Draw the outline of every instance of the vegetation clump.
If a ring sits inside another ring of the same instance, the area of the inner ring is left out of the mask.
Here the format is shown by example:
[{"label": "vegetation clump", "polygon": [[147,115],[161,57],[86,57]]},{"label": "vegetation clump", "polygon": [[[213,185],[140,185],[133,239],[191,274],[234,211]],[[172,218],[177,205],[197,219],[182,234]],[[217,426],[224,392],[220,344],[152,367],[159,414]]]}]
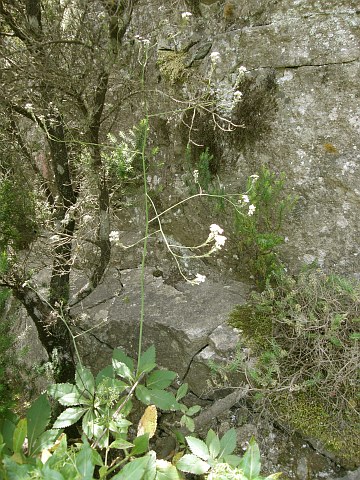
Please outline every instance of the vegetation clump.
[{"label": "vegetation clump", "polygon": [[272,285],[268,284],[262,293],[254,293],[246,307],[240,307],[231,314],[230,323],[243,331],[245,340],[251,338],[251,346],[258,359],[256,365],[248,368],[246,374],[249,381],[256,390],[266,393],[266,403],[288,424],[308,435],[318,438],[330,450],[347,465],[352,465],[359,453],[360,424],[357,420],[359,415],[358,368],[360,358],[359,343],[360,284],[335,275],[328,275],[314,265],[303,270],[296,278],[284,273],[274,277]]}]

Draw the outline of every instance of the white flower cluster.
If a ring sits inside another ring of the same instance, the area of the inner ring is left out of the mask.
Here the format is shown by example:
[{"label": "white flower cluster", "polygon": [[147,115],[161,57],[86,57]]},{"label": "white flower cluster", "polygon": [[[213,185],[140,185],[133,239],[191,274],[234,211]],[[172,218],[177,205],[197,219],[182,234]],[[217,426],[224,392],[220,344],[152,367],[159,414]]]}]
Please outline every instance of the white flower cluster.
[{"label": "white flower cluster", "polygon": [[210,224],[210,233],[207,241],[210,242],[210,241],[214,241],[215,243],[214,248],[213,246],[212,251],[214,251],[221,250],[221,249],[225,244],[226,239],[228,238],[222,235],[223,231],[223,229],[216,224],[212,224],[211,226]]},{"label": "white flower cluster", "polygon": [[182,19],[187,20],[192,16],[192,13],[187,11],[186,12],[182,12],[181,15]]},{"label": "white flower cluster", "polygon": [[109,238],[110,242],[115,243],[113,242],[118,242],[120,238],[120,236],[119,231],[111,231],[109,235]]},{"label": "white flower cluster", "polygon": [[147,39],[139,35],[135,35],[134,37],[136,41],[137,41],[146,46],[148,46],[150,44],[150,40]]},{"label": "white flower cluster", "polygon": [[210,58],[213,65],[215,65],[221,62],[221,56],[219,52],[218,52],[215,51],[210,54]]}]

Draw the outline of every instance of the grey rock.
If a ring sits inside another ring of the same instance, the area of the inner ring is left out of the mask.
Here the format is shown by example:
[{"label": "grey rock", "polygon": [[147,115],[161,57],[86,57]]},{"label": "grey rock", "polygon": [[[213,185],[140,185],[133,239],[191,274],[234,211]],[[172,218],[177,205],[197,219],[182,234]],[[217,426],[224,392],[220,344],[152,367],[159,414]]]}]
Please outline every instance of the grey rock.
[{"label": "grey rock", "polygon": [[[143,333],[143,351],[151,345],[155,345],[159,365],[176,371],[182,379],[186,374],[195,356],[210,343],[209,337],[215,329],[226,322],[229,313],[235,305],[244,302],[249,288],[240,282],[233,282],[226,284],[213,282],[209,280],[199,286],[179,285],[178,289],[164,283],[162,277],[154,277],[150,268],[145,271],[145,311]],[[129,354],[135,357],[137,353],[139,336],[140,301],[141,297],[140,286],[141,269],[123,271],[121,277],[124,288],[117,296],[112,294],[114,290],[114,278],[110,271],[104,283],[80,305],[75,308],[72,313],[78,316],[84,328],[106,320],[94,333],[92,340],[87,336],[81,339],[81,350],[85,357],[87,363],[97,369],[109,363],[111,348],[122,347]],[[204,377],[201,382],[207,383]]]}]

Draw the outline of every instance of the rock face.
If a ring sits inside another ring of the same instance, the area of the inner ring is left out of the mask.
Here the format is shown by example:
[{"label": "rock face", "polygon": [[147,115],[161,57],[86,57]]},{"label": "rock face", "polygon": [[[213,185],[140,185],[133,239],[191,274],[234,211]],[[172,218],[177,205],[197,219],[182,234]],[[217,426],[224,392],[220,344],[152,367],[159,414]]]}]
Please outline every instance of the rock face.
[{"label": "rock face", "polygon": [[[188,2],[187,6],[198,5],[193,15],[184,22],[180,3],[175,9],[158,1],[144,16],[140,6],[134,31],[148,32],[143,23],[152,27],[151,42],[158,47],[157,58],[160,62],[160,69],[150,62],[147,88],[154,89],[160,83],[162,90],[185,102],[206,90],[202,79],[210,79],[210,93],[219,113],[246,127],[228,135],[218,129],[196,138],[196,123],[192,132],[181,133],[175,115],[160,127],[158,121],[152,123],[155,137],[160,140],[165,134],[167,140],[159,142],[164,164],[156,174],[160,182],[179,185],[179,179],[184,172],[184,148],[189,138],[211,149],[217,158],[216,173],[226,187],[243,186],[244,175],[254,173],[263,163],[273,170],[286,172],[288,189],[299,197],[296,210],[283,232],[289,239],[281,255],[295,269],[316,260],[322,267],[360,276],[359,224],[357,213],[360,201],[359,137],[360,127],[359,84],[358,86],[360,39],[358,2],[354,0],[296,0],[237,0]],[[242,99],[231,114],[223,109],[231,101],[235,89],[243,93]],[[238,68],[243,65],[247,70],[246,77],[255,83],[249,90],[245,82],[236,84]],[[165,49],[178,53],[177,62],[161,68]],[[160,96],[150,103],[150,108],[161,113],[167,102]],[[213,66],[210,55],[219,52],[219,61]],[[205,55],[196,55],[204,49]]]},{"label": "rock face", "polygon": [[[145,275],[145,309],[143,335],[143,352],[149,345],[155,345],[158,365],[177,371],[181,381],[188,381],[200,396],[206,389],[206,383],[209,377],[209,370],[191,372],[191,364],[199,360],[199,354],[209,348],[213,358],[218,358],[220,351],[213,342],[222,342],[219,330],[229,330],[233,345],[223,345],[222,354],[229,354],[232,346],[234,351],[238,340],[238,334],[226,324],[227,316],[236,304],[243,303],[249,290],[247,286],[239,282],[229,281],[227,284],[209,281],[199,286],[180,284],[177,289],[164,283],[162,277],[153,277],[151,269],[147,269]],[[71,313],[81,316],[84,326],[103,324],[93,331],[93,335],[85,336],[81,344],[84,361],[97,370],[107,365],[111,358],[112,348],[121,347],[130,355],[136,358],[139,338],[139,324],[141,305],[141,292],[140,269],[124,270],[121,277],[124,287],[118,294],[114,294],[114,277],[110,272],[105,282],[80,306]]]}]

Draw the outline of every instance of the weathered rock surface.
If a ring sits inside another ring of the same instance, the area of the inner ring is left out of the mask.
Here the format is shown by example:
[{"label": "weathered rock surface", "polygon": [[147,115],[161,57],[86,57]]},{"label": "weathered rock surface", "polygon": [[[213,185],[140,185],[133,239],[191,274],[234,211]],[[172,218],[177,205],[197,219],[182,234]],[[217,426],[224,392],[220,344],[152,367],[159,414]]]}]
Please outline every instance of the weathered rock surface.
[{"label": "weathered rock surface", "polygon": [[[254,104],[255,118],[250,119],[241,115],[241,106],[251,107],[245,90],[236,120],[246,127],[229,136],[218,130],[212,135],[219,167],[217,174],[226,188],[234,189],[236,185],[243,186],[244,176],[253,173],[264,163],[273,170],[286,172],[289,190],[299,197],[298,207],[283,232],[289,239],[281,253],[286,262],[295,269],[315,260],[325,268],[360,276],[359,223],[357,213],[360,205],[359,78],[360,35],[358,2],[354,0],[335,0],[331,2],[323,0],[239,0],[235,2],[203,1],[199,3],[201,15],[194,14],[187,23],[181,20],[181,4],[174,9],[160,2],[144,14],[140,5],[134,31],[149,32],[145,26],[152,25],[151,39],[154,44],[163,45],[179,52],[195,42],[189,54],[210,43],[211,51],[203,58],[193,62],[180,82],[171,85],[165,77],[160,75],[156,65],[149,65],[147,88],[157,88],[157,83],[161,82],[161,88],[179,99],[187,99],[198,95],[201,90],[202,79],[211,77],[212,92],[219,103],[231,100],[238,69],[243,64],[248,70],[247,75],[257,81],[262,78],[263,96],[269,95],[269,101],[259,106]],[[180,135],[176,115],[164,125],[153,121],[155,139],[160,140],[165,135],[167,140],[158,142],[164,164],[156,174],[159,181],[179,188],[179,180],[184,172],[184,152],[186,141],[192,134]],[[166,110],[163,96],[154,98],[151,108],[159,112]],[[210,56],[211,52],[219,52],[221,60],[212,71]],[[266,91],[268,81],[275,81],[275,88]],[[203,136],[200,141],[205,148],[209,139]],[[166,205],[169,199],[163,196]],[[168,196],[169,188],[163,192]]]},{"label": "weathered rock surface", "polygon": [[[228,315],[235,305],[244,302],[249,290],[247,286],[239,282],[216,283],[210,280],[198,286],[179,284],[177,288],[164,284],[163,279],[152,275],[152,269],[145,269],[144,300],[145,309],[143,333],[143,352],[149,345],[155,345],[159,365],[177,371],[181,380],[186,376],[195,357],[210,345],[213,332],[226,322]],[[140,269],[122,271],[121,280],[124,286],[117,294],[113,293],[119,288],[119,279],[114,276],[117,272],[110,272],[102,285],[79,306],[71,312],[80,316],[83,327],[88,328],[97,324],[102,325],[81,339],[81,345],[84,361],[98,370],[109,363],[111,357],[110,349],[121,346],[130,355],[136,357],[139,337],[139,324],[141,305],[141,290]],[[192,382],[205,385],[209,373],[207,368],[205,378],[198,374]],[[233,335],[235,340],[237,335],[234,331]]]}]

